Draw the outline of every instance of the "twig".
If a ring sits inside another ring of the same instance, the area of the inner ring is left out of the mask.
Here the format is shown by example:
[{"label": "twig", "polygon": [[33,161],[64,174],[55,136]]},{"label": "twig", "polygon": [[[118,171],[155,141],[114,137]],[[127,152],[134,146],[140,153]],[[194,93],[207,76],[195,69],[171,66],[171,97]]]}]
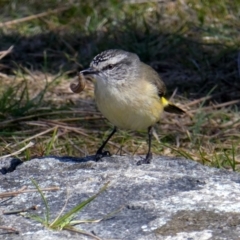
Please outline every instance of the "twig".
[{"label": "twig", "polygon": [[51,128],[46,130],[30,137],[22,141],[17,143],[18,144],[11,145],[11,147],[14,147],[25,142],[29,141],[38,137],[46,134],[50,132],[55,130],[55,127],[53,127]]},{"label": "twig", "polygon": [[186,103],[185,102],[184,107],[187,107],[192,106],[205,101],[211,99],[212,99],[219,96],[224,95],[228,94],[226,93],[230,93],[233,91],[231,90],[227,91],[221,92],[215,94],[209,95],[195,100],[188,102],[190,103]]},{"label": "twig", "polygon": [[79,121],[83,121],[81,120],[89,121],[94,120],[92,121],[97,120],[102,120],[106,119],[102,116],[98,116],[100,117],[80,117],[76,118],[60,119],[53,119],[55,120],[51,122],[57,121],[55,122],[60,121],[64,122]]},{"label": "twig", "polygon": [[[13,119],[4,121],[0,123],[0,127],[3,127],[10,124],[11,123],[19,122],[25,120],[27,120],[33,118],[45,116],[56,115],[61,114],[59,115],[68,114],[78,114],[76,113],[88,115],[89,114],[98,115],[102,115],[98,112],[94,112],[78,110],[72,109],[72,111],[63,111],[49,112],[34,114],[26,116]],[[42,109],[36,109],[39,111]]]},{"label": "twig", "polygon": [[33,15],[19,19],[9,21],[1,23],[0,24],[0,28],[7,27],[12,25],[21,23],[32,20],[39,18],[44,17],[48,15],[58,13],[66,10],[70,8],[72,6],[67,6],[69,7],[64,7],[53,10],[51,10],[41,13]]},{"label": "twig", "polygon": [[10,79],[11,77],[5,74],[1,73],[0,72],[0,77],[6,79]]},{"label": "twig", "polygon": [[183,105],[186,107],[192,106],[202,102],[208,100],[212,98],[212,95],[208,95],[210,96],[206,96],[195,100],[185,104]]},{"label": "twig", "polygon": [[73,141],[70,140],[72,139],[67,138],[69,137],[63,136],[71,145],[73,147],[77,150],[82,153],[86,156],[86,151],[83,151],[82,149],[75,145]]},{"label": "twig", "polygon": [[84,235],[89,236],[93,238],[99,240],[103,240],[101,238],[97,237],[97,236],[90,233],[85,232],[74,228],[71,226],[67,226],[62,229],[67,230],[78,233],[80,233]]},{"label": "twig", "polygon": [[19,234],[19,231],[11,227],[1,226],[0,225],[0,229],[6,230],[12,232],[16,234]]},{"label": "twig", "polygon": [[[36,192],[39,190],[35,189],[26,189],[26,186],[25,189],[21,189],[17,191],[2,193],[0,193],[0,198],[5,198],[17,196],[19,194],[32,192]],[[60,189],[60,188],[56,186],[54,187],[44,188],[40,190],[42,191],[56,191]]]},{"label": "twig", "polygon": [[4,51],[1,51],[0,54],[0,60],[10,53],[12,50],[14,46],[10,46],[12,47],[9,47],[9,49]]},{"label": "twig", "polygon": [[127,0],[123,2],[125,3],[123,4],[136,4],[147,3],[145,2],[150,3],[148,2],[156,3],[154,2],[159,3],[165,3],[168,1],[160,0],[149,0],[151,1],[147,0]]},{"label": "twig", "polygon": [[[234,100],[220,104],[212,106],[204,107],[201,108],[201,110],[208,110],[220,108],[235,104],[240,102],[240,99],[236,99],[238,100]],[[193,110],[189,110],[190,114],[191,113],[199,111],[199,109],[195,109]]]},{"label": "twig", "polygon": [[0,157],[0,161],[2,159],[4,159],[8,157],[14,156],[22,152],[28,148],[32,147],[34,144],[33,142],[29,142],[27,145],[20,149],[10,154],[5,155]]},{"label": "twig", "polygon": [[[59,126],[57,127],[62,128],[73,131],[74,132],[82,135],[90,139],[91,139],[95,140],[96,139],[88,134],[84,133],[84,132],[79,130],[79,129],[72,127],[57,125],[55,126]],[[118,148],[121,148],[121,146],[118,146],[120,145],[114,143],[111,141],[109,141],[108,144]],[[126,150],[127,149],[122,148],[123,152],[127,153],[128,154],[130,153]]]},{"label": "twig", "polygon": [[[24,185],[22,188],[15,192],[18,194],[14,194],[14,191],[12,195],[6,197],[12,197],[16,196],[23,191],[27,189],[26,185],[25,187]],[[1,193],[0,194],[0,199],[1,197]],[[4,193],[2,193],[2,194],[6,194]]]},{"label": "twig", "polygon": [[[46,126],[54,126],[54,127],[50,129],[45,131],[45,134],[48,131],[55,129],[57,126],[57,128],[66,130],[75,132],[76,133],[88,138],[88,139],[92,139],[95,140],[95,138],[84,132],[80,130],[82,128],[71,127],[63,123],[58,123],[47,120],[48,121],[39,121],[36,123],[37,125]],[[119,148],[121,147],[119,145],[114,143],[111,141],[108,142],[108,143],[113,146]],[[27,139],[27,140],[35,138],[38,135],[36,135]],[[129,154],[129,152],[123,148],[122,150],[126,153]],[[23,142],[27,141],[25,140],[21,141]],[[32,124],[34,123],[33,121]],[[42,136],[42,133],[41,134]]]},{"label": "twig", "polygon": [[176,94],[178,90],[177,88],[176,88],[169,99],[171,102],[172,100]]},{"label": "twig", "polygon": [[24,212],[27,212],[33,210],[37,210],[37,206],[35,205],[32,206],[28,208],[17,210],[7,211],[3,211],[3,214],[6,215],[16,214]]}]

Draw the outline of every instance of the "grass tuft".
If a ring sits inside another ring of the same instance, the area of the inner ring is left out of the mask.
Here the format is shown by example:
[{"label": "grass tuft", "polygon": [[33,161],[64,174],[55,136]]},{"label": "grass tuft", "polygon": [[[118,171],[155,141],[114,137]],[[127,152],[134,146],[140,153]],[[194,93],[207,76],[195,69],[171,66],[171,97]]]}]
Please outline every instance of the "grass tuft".
[{"label": "grass tuft", "polygon": [[[63,215],[63,212],[66,206],[62,209],[58,216],[52,221],[50,219],[50,209],[48,203],[48,202],[40,188],[34,179],[30,179],[38,191],[41,196],[45,209],[45,214],[44,218],[41,217],[37,215],[28,215],[26,216],[42,224],[46,227],[53,230],[67,230],[77,232],[94,238],[99,240],[99,238],[98,237],[94,235],[75,228],[72,226],[82,223],[87,223],[85,222],[91,223],[98,222],[104,219],[104,218],[96,220],[83,220],[79,221],[77,220],[73,220],[79,212],[85,208],[88,204],[95,200],[95,198],[99,196],[100,194],[106,190],[109,184],[110,183],[106,183],[96,194],[84,201],[83,201],[65,213]],[[110,214],[105,217],[107,217],[113,214]]]}]

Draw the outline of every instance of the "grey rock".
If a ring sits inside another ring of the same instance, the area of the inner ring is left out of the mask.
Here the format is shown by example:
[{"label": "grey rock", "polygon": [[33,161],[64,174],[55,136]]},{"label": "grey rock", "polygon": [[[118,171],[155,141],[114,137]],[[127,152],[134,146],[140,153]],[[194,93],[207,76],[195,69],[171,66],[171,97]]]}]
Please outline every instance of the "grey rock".
[{"label": "grey rock", "polygon": [[[97,223],[92,223],[77,225],[76,228],[92,233],[103,239],[145,240],[150,239],[171,240],[190,239],[194,240],[223,239],[240,239],[240,174],[233,172],[207,167],[190,160],[161,157],[155,157],[151,164],[138,166],[136,164],[141,157],[112,156],[104,158],[102,162],[94,162],[91,157],[84,158],[56,157],[37,158],[14,167],[15,171],[8,171],[10,164],[9,159],[0,160],[0,168],[5,169],[0,172],[0,193],[17,190],[23,187],[34,188],[31,179],[35,180],[42,189],[51,186],[59,186],[61,190],[44,192],[49,204],[52,220],[57,216],[68,199],[65,212],[95,194],[106,182],[110,181],[109,187],[77,215],[75,219],[99,219],[121,208],[121,211],[117,212],[110,218]],[[20,231],[19,235],[9,233],[5,230],[0,229],[0,239],[28,240],[33,239],[92,239],[87,236],[67,231],[53,231],[48,229],[34,220],[18,215],[4,215],[2,211],[8,211],[26,208],[36,205],[40,207],[33,213],[43,216],[45,210],[39,192],[32,192],[20,194],[7,201],[3,199],[0,203],[0,226],[12,227]]]}]

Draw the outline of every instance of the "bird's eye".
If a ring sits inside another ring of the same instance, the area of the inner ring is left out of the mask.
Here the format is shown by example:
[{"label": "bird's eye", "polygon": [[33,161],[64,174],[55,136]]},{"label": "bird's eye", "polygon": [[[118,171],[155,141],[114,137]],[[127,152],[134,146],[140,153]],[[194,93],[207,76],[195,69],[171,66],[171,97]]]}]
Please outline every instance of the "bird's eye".
[{"label": "bird's eye", "polygon": [[109,70],[113,69],[114,65],[110,64],[109,66],[108,64],[108,68]]}]

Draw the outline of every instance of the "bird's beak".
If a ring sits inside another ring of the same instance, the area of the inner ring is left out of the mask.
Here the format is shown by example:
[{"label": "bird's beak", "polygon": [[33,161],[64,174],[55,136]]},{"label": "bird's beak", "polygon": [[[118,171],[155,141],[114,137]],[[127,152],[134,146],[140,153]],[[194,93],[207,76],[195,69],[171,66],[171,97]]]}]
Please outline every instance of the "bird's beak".
[{"label": "bird's beak", "polygon": [[87,68],[89,69],[81,70],[83,71],[79,72],[85,76],[90,75],[94,75],[98,73],[99,72],[91,68]]}]

